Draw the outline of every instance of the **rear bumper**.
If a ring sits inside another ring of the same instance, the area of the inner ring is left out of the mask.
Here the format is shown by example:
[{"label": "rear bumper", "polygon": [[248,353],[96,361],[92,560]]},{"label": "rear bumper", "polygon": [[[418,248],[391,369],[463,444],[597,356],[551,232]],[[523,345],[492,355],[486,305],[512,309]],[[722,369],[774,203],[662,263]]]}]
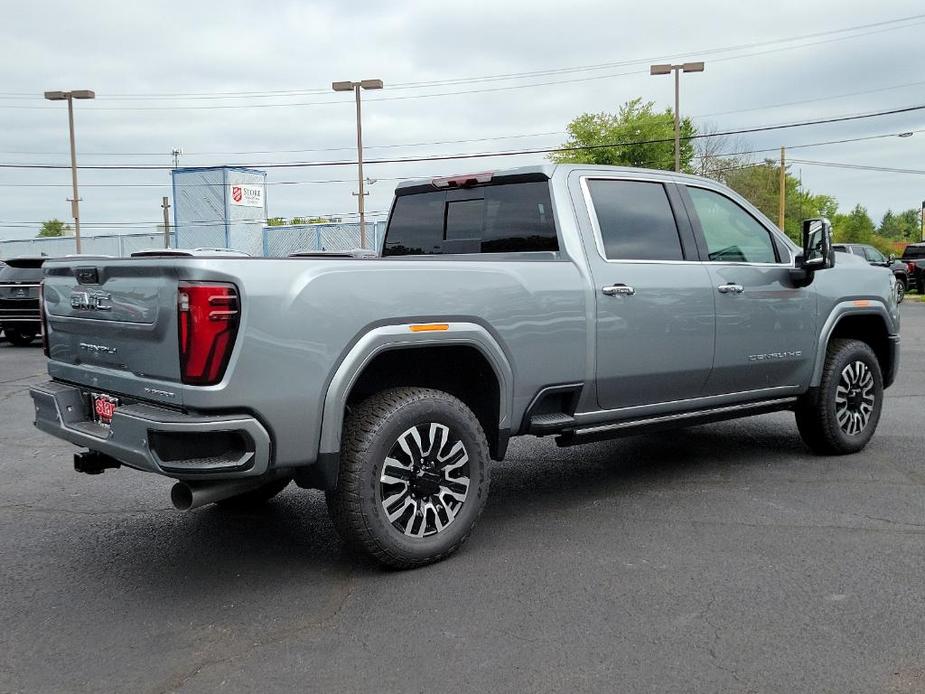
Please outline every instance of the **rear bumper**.
[{"label": "rear bumper", "polygon": [[64,383],[50,381],[29,389],[35,408],[35,426],[45,432],[80,446],[103,453],[130,467],[179,479],[204,479],[254,477],[264,474],[269,467],[271,446],[269,434],[259,421],[248,415],[194,415],[144,404],[121,405],[113,416],[110,428],[91,420],[86,392]]}]

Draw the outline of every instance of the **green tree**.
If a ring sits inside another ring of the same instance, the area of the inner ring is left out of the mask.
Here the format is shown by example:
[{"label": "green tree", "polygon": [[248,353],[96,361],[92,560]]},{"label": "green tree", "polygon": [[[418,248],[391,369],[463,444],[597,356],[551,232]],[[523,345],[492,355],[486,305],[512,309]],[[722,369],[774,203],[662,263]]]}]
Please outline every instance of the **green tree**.
[{"label": "green tree", "polygon": [[322,217],[313,216],[315,217],[293,217],[290,221],[291,224],[296,225],[317,224],[320,223],[326,223],[330,221]]},{"label": "green tree", "polygon": [[37,235],[37,237],[59,237],[68,236],[73,234],[72,228],[60,220],[56,219],[52,219],[42,223],[40,230]]},{"label": "green tree", "polygon": [[833,220],[833,229],[836,241],[846,243],[873,243],[875,239],[875,232],[876,228],[865,207],[858,203],[849,214],[836,214]]},{"label": "green tree", "polygon": [[281,217],[271,217],[267,219],[267,226],[282,226],[286,224],[285,218]]},{"label": "green tree", "polygon": [[895,213],[889,210],[884,214],[878,229],[878,234],[886,238],[903,241],[916,241],[920,239],[921,232],[919,210],[914,208]]},{"label": "green tree", "polygon": [[[641,167],[672,170],[674,166],[674,123],[672,109],[656,112],[654,102],[644,102],[638,98],[627,102],[620,107],[617,114],[605,113],[585,113],[572,120],[566,128],[570,138],[561,146],[567,150],[550,154],[550,159],[558,163],[577,163]],[[690,119],[685,117],[681,123],[681,142],[680,157],[682,170],[693,173],[694,147],[690,138],[696,131]]]},{"label": "green tree", "polygon": [[[780,169],[778,163],[772,160],[766,160],[762,163],[749,166],[727,169],[722,174],[722,181],[748,200],[766,216],[777,224],[779,216]],[[788,169],[785,173],[785,219],[784,230],[790,238],[798,242],[801,240],[803,219],[820,216],[831,218],[836,215],[838,207],[837,201],[831,196],[823,194],[815,194],[801,188],[799,180],[790,174]]]}]

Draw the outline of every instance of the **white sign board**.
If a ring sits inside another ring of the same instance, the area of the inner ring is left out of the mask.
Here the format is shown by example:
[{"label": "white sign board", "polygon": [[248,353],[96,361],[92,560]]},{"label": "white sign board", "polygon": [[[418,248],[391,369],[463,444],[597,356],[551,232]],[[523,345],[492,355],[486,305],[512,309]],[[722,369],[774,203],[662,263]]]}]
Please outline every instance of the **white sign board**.
[{"label": "white sign board", "polygon": [[264,208],[264,184],[236,184],[229,184],[229,205]]}]

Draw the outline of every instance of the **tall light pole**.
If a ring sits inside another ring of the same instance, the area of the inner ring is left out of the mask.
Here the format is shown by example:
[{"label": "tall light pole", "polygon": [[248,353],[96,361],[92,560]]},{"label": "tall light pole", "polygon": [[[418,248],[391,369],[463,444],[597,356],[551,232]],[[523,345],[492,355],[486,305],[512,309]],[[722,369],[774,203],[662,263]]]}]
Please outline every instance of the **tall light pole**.
[{"label": "tall light pole", "polygon": [[682,64],[659,64],[651,65],[650,70],[650,75],[662,75],[674,72],[675,80],[675,95],[674,118],[675,142],[675,171],[680,173],[680,132],[679,97],[680,81],[679,77],[681,72],[704,72],[704,62],[687,62]]},{"label": "tall light pole", "polygon": [[382,79],[368,79],[359,81],[341,81],[332,83],[332,89],[336,92],[352,91],[355,93],[356,109],[357,153],[358,161],[358,207],[360,226],[360,237],[361,247],[366,248],[365,209],[365,201],[363,165],[362,122],[361,97],[361,89],[383,89],[383,83]]},{"label": "tall light pole", "polygon": [[73,99],[95,99],[95,93],[91,90],[74,90],[69,92],[59,91],[48,91],[44,93],[45,99],[53,101],[67,101],[68,107],[69,134],[72,178],[72,196],[71,204],[75,227],[75,241],[76,253],[81,253],[79,202],[77,176],[76,153],[73,107]]}]

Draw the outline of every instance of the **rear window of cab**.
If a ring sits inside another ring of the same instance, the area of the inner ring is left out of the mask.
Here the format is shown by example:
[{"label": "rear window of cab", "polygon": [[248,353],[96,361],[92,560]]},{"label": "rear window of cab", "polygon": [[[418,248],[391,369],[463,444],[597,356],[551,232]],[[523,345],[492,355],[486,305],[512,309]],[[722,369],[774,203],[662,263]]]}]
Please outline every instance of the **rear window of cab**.
[{"label": "rear window of cab", "polygon": [[383,256],[494,253],[536,251],[558,251],[558,243],[548,181],[543,180],[411,193],[397,196],[388,226],[382,252]]}]

